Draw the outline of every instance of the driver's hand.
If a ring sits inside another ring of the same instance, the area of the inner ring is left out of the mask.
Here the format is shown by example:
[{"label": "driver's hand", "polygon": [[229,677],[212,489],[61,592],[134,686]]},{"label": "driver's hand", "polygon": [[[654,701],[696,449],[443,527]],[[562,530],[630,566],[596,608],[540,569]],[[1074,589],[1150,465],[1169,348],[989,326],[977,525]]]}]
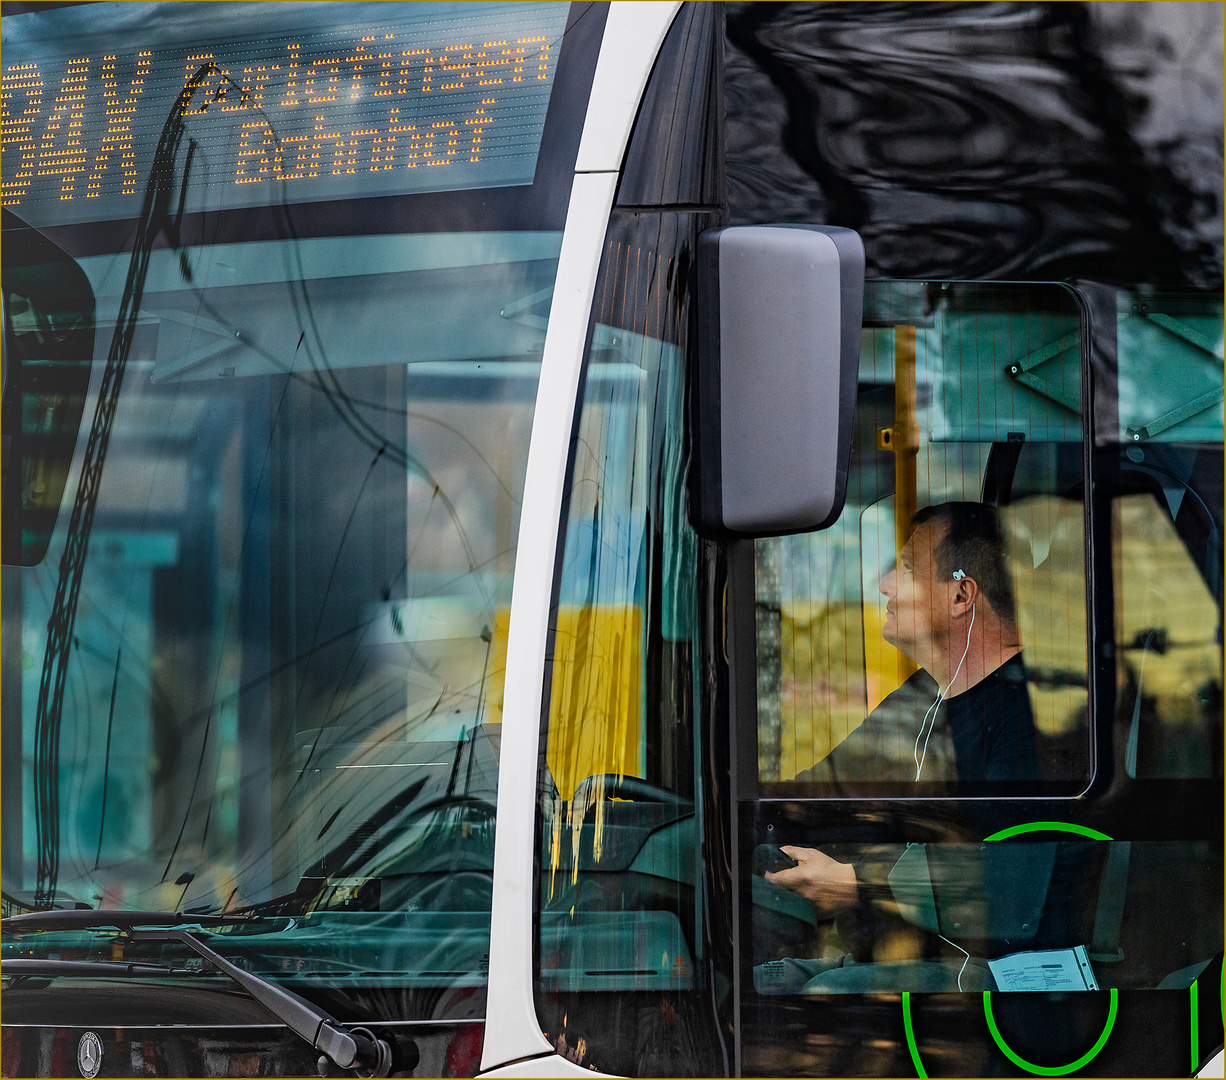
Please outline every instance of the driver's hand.
[{"label": "driver's hand", "polygon": [[841,863],[816,849],[788,846],[783,846],[779,849],[798,862],[797,866],[779,871],[765,873],[766,880],[795,892],[813,903],[820,918],[829,918],[854,905],[857,901],[858,889],[854,866],[848,863]]}]

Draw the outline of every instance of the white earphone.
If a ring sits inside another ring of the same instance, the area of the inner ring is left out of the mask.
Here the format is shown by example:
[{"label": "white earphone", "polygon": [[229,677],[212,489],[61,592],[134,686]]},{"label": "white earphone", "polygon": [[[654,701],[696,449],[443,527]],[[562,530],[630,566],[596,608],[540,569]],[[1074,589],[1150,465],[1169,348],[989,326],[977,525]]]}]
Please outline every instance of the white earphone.
[{"label": "white earphone", "polygon": [[[928,743],[935,726],[937,710],[958,676],[969,650],[970,639],[975,619],[975,604],[972,602],[972,615],[968,630],[966,647],[953,676],[943,691],[939,691],[938,696],[923,718],[913,749],[913,759],[917,766],[915,778],[918,782],[926,754]],[[955,581],[961,581],[968,575],[960,568],[954,571],[952,576]],[[924,742],[923,753],[919,752],[919,742],[927,725],[928,735]],[[929,727],[929,716],[932,722]]]}]

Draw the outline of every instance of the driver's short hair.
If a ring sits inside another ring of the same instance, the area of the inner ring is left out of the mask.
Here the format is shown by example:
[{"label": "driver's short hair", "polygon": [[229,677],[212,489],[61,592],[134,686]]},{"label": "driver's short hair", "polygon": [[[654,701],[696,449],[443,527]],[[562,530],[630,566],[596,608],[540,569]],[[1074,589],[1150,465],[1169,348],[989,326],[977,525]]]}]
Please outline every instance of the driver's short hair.
[{"label": "driver's short hair", "polygon": [[943,523],[947,526],[946,534],[933,553],[939,574],[951,577],[958,568],[974,580],[999,618],[1010,624],[1016,623],[1016,609],[1012,577],[1009,570],[1007,550],[996,507],[978,502],[947,502],[922,508],[911,518],[913,527],[928,521]]}]

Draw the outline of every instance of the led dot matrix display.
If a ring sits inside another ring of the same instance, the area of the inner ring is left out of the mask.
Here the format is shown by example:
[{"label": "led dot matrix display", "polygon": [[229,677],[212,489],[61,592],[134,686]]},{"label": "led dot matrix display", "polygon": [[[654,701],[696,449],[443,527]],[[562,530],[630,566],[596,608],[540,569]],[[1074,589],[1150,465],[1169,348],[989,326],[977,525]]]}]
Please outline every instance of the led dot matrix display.
[{"label": "led dot matrix display", "polygon": [[185,141],[194,140],[190,210],[532,183],[568,5],[489,3],[129,3],[97,4],[6,18],[0,84],[0,200],[32,224],[137,217],[159,136],[174,102],[185,86],[195,87],[185,119]]}]

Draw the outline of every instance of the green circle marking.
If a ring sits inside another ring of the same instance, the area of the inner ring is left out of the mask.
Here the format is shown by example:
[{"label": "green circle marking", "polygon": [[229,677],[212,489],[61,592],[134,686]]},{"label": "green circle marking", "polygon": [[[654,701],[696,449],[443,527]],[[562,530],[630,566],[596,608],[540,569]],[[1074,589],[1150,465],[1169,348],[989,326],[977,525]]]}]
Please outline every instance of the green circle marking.
[{"label": "green circle marking", "polygon": [[1042,1076],[1063,1076],[1074,1072],[1090,1062],[1103,1048],[1113,1028],[1118,1008],[1118,991],[1113,987],[1110,991],[1110,1003],[1108,1016],[1101,1034],[1090,1050],[1070,1064],[1058,1067],[1050,1067],[1035,1065],[1024,1060],[1007,1045],[1000,1033],[994,1020],[990,1001],[991,991],[984,991],[983,998],[985,1015],[989,1029],[997,1045],[1010,1061],[1020,1068],[1032,1074]]},{"label": "green circle marking", "polygon": [[1084,826],[1071,823],[1051,821],[1044,821],[1022,824],[1003,829],[985,838],[986,841],[997,841],[1032,832],[1062,832],[1078,834],[1094,840],[1104,840],[1109,841],[1113,838],[1097,830]]},{"label": "green circle marking", "polygon": [[[985,1017],[995,1043],[1012,1063],[1024,1070],[1038,1076],[1063,1076],[1074,1072],[1090,1062],[1103,1048],[1113,1028],[1118,1008],[1118,992],[1114,988],[1110,990],[1109,1013],[1102,1032],[1090,1050],[1070,1064],[1060,1067],[1037,1066],[1024,1060],[1007,1045],[995,1022],[990,1003],[991,991],[985,991],[983,995]],[[1060,832],[1076,834],[1095,840],[1110,841],[1114,838],[1095,829],[1071,823],[1054,821],[1041,821],[1021,824],[1003,829],[986,837],[984,841],[998,841],[1033,832]],[[902,1005],[904,1028],[910,1056],[918,1076],[927,1079],[927,1074],[920,1056],[914,1033],[909,992],[902,992]],[[1222,993],[1223,1015],[1226,1020],[1226,965],[1223,965]]]}]

